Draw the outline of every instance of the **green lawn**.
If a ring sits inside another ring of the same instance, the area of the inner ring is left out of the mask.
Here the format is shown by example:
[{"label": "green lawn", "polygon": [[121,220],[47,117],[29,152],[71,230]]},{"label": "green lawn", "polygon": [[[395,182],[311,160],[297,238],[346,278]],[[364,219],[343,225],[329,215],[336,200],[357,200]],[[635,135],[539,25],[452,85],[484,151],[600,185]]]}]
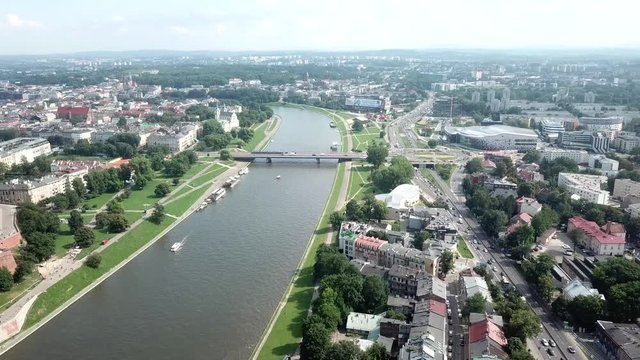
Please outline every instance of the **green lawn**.
[{"label": "green lawn", "polygon": [[361,200],[367,194],[374,194],[375,190],[372,184],[368,180],[368,175],[369,177],[371,167],[362,163],[354,163],[351,168],[350,173],[348,191],[347,199],[352,199]]},{"label": "green lawn", "polygon": [[360,132],[352,132],[353,145],[353,149],[362,151],[366,151],[370,143],[374,141],[385,141],[379,137],[380,129],[374,125],[370,125],[364,129]]},{"label": "green lawn", "polygon": [[294,283],[289,285],[293,287],[279,316],[275,321],[273,328],[259,354],[258,359],[280,360],[285,356],[295,351],[302,336],[302,327],[310,306],[314,286],[313,269],[316,251],[323,242],[330,231],[329,217],[337,203],[340,189],[343,179],[345,169],[344,164],[339,164],[333,188],[317,227],[311,239],[308,255],[304,261],[299,267],[298,277]]},{"label": "green lawn", "polygon": [[4,292],[0,292],[0,310],[5,310],[12,305],[14,301],[22,296],[24,291],[28,289],[38,283],[41,279],[41,278],[38,272],[34,270],[33,272],[25,277],[22,282],[13,286],[10,291]]},{"label": "green lawn", "polygon": [[189,182],[191,186],[197,187],[204,184],[209,183],[215,178],[226,171],[229,168],[217,164],[212,167],[212,170],[211,170],[196,178]]},{"label": "green lawn", "polygon": [[85,200],[83,203],[87,205],[88,209],[98,209],[106,204],[115,194],[116,193],[105,193],[93,198]]},{"label": "green lawn", "polygon": [[260,124],[260,125],[253,129],[254,131],[253,137],[251,139],[244,147],[245,150],[250,151],[261,150],[256,148],[260,142],[264,139],[266,135],[266,131],[267,127],[266,122],[264,122]]},{"label": "green lawn", "polygon": [[102,263],[99,269],[92,269],[85,266],[73,272],[55,284],[42,294],[37,299],[27,315],[25,324],[25,328],[31,327],[43,318],[97,279],[104,274],[117,265],[144,245],[175,221],[174,219],[168,217],[159,225],[146,221],[137,227],[133,229],[116,243],[110,246],[102,252]]},{"label": "green lawn", "polygon": [[473,258],[473,255],[467,245],[464,239],[460,238],[458,241],[457,246],[457,250],[460,255],[464,258],[468,258],[469,259]]},{"label": "green lawn", "polygon": [[[55,254],[58,258],[65,256],[68,251],[74,244],[74,235],[71,233],[67,224],[61,224],[59,233],[56,238]],[[77,258],[82,258],[97,248],[103,240],[111,239],[116,234],[111,234],[106,231],[106,229],[102,229],[98,230],[93,230],[96,238],[93,245],[87,248],[83,249]],[[132,223],[126,213],[125,215],[131,224]]]},{"label": "green lawn", "polygon": [[208,188],[208,186],[203,186],[203,187],[196,189],[180,198],[173,201],[165,205],[165,209],[166,213],[176,216],[180,216],[197,200],[203,195]]},{"label": "green lawn", "polygon": [[157,185],[164,182],[171,186],[171,180],[162,178],[152,180],[141,190],[136,190],[132,191],[130,197],[124,200],[122,204],[123,209],[128,210],[144,210],[151,207],[161,199],[155,195],[154,191]]}]

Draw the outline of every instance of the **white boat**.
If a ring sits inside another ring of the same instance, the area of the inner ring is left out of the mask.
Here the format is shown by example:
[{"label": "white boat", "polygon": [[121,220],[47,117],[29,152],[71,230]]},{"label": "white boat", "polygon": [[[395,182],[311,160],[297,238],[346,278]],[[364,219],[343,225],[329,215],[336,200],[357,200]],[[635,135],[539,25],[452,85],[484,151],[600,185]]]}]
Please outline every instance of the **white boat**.
[{"label": "white boat", "polygon": [[276,180],[278,180],[282,177],[279,175],[278,175],[276,176]]},{"label": "white boat", "polygon": [[211,195],[211,199],[214,201],[217,201],[222,198],[226,194],[226,190],[223,188],[219,188]]},{"label": "white boat", "polygon": [[334,141],[331,146],[331,148],[330,146],[331,150],[338,150],[339,143]]},{"label": "white boat", "polygon": [[176,252],[180,250],[182,248],[183,244],[181,242],[177,242],[173,244],[170,249],[171,252]]},{"label": "white boat", "polygon": [[238,176],[232,176],[226,180],[223,186],[228,188],[232,188],[239,183],[240,179],[240,178],[239,174]]},{"label": "white boat", "polygon": [[248,171],[248,167],[244,168],[243,168],[239,170],[238,175],[244,175],[248,174],[249,170]]}]

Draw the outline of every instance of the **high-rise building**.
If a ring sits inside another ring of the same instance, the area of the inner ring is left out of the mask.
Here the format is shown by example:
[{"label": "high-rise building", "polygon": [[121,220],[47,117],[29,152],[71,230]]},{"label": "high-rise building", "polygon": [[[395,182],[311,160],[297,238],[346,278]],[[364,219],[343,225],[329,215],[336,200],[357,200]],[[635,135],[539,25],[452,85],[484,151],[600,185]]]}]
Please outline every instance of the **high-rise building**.
[{"label": "high-rise building", "polygon": [[472,94],[472,95],[471,99],[473,103],[478,103],[480,100],[480,93],[478,91],[474,91]]},{"label": "high-rise building", "polygon": [[501,105],[501,109],[505,110],[509,108],[510,100],[510,89],[508,88],[504,88],[502,93],[501,102],[500,107]]},{"label": "high-rise building", "polygon": [[590,91],[584,94],[584,102],[587,103],[594,103],[595,101],[595,94],[592,92]]},{"label": "high-rise building", "polygon": [[487,103],[491,104],[495,98],[495,90],[491,89],[487,91]]}]

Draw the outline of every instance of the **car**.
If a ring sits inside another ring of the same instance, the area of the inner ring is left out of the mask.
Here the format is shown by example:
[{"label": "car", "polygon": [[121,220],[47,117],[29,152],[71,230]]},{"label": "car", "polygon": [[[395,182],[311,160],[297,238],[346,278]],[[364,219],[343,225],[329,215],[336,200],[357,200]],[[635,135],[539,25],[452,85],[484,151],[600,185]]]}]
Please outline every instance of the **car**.
[{"label": "car", "polygon": [[575,348],[574,348],[571,346],[569,346],[567,350],[569,351],[569,353],[575,354],[576,352]]},{"label": "car", "polygon": [[490,258],[487,262],[489,265],[493,264],[493,259]]},{"label": "car", "polygon": [[548,346],[549,344],[548,340],[544,338],[541,339],[541,344],[544,346]]},{"label": "car", "polygon": [[448,333],[448,334],[451,338],[453,335],[453,330],[449,330]]},{"label": "car", "polygon": [[552,348],[547,348],[547,353],[551,356],[555,356],[555,353]]},{"label": "car", "polygon": [[497,267],[493,266],[493,270],[494,272],[498,272],[498,271]]},{"label": "car", "polygon": [[485,247],[483,250],[486,254],[488,251]]},{"label": "car", "polygon": [[458,319],[462,319],[462,313],[458,313]]},{"label": "car", "polygon": [[550,338],[549,343],[549,345],[552,347],[556,347],[556,343],[552,340]]}]

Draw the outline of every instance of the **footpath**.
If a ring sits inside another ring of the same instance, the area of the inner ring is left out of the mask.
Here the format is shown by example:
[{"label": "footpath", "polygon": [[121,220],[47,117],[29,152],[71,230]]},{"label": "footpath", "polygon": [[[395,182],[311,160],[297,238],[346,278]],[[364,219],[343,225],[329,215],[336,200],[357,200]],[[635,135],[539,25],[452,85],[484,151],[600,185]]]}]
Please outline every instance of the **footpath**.
[{"label": "footpath", "polygon": [[[76,260],[69,255],[55,261],[53,266],[54,270],[48,277],[44,279],[0,315],[0,355],[7,351],[60,313],[113,274],[171,230],[196,210],[200,203],[216,189],[221,186],[227,177],[237,174],[240,169],[249,166],[244,162],[239,162],[230,167],[226,171],[218,176],[210,183],[209,187],[198,200],[193,203],[188,210],[176,218],[174,222],[160,233],[116,266],[103,275],[90,285],[83,289],[54,311],[26,331],[20,332],[25,321],[26,315],[38,296],[44,292],[67,275],[83,266],[84,259]],[[116,235],[103,246],[97,248],[94,252],[102,252],[109,246],[117,242],[130,231],[147,220],[150,215],[146,214],[133,223],[127,231]],[[208,171],[215,164],[211,164],[200,171],[189,179],[184,180],[182,184],[174,189],[173,193],[178,193],[191,179],[195,179]],[[167,204],[199,188],[192,189],[188,192],[179,196],[166,198],[159,201],[160,204]]]}]

